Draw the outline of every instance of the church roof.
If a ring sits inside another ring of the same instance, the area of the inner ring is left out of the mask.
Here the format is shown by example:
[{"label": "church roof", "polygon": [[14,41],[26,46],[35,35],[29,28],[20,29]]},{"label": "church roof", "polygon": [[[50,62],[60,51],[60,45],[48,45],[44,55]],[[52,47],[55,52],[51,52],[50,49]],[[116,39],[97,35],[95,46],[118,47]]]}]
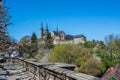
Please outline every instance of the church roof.
[{"label": "church roof", "polygon": [[59,34],[65,33],[64,34],[66,33],[63,31],[58,31],[58,35]]},{"label": "church roof", "polygon": [[56,35],[57,35],[57,32],[55,31],[51,31]]},{"label": "church roof", "polygon": [[59,35],[63,33],[65,34],[65,32],[64,31],[60,31],[56,32],[58,31],[54,31],[52,32],[56,35]]},{"label": "church roof", "polygon": [[79,38],[84,37],[85,39],[85,36],[81,34],[82,35],[75,35],[74,38]]},{"label": "church roof", "polygon": [[66,35],[66,40],[71,40],[75,37],[73,35]]}]

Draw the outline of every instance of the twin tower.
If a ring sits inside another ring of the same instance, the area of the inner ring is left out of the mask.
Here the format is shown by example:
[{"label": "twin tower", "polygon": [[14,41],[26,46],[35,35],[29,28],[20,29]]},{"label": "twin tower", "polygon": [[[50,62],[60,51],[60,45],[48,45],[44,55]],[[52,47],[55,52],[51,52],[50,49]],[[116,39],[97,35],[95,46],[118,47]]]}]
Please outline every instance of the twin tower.
[{"label": "twin tower", "polygon": [[40,35],[40,39],[43,40],[46,34],[47,35],[49,33],[48,26],[48,24],[46,24],[46,29],[44,30],[42,22],[41,22]]}]

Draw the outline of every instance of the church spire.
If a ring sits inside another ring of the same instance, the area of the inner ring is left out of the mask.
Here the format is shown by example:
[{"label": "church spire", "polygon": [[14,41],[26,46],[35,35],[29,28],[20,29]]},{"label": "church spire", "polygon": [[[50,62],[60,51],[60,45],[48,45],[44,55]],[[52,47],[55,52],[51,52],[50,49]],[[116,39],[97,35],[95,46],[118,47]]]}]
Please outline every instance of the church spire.
[{"label": "church spire", "polygon": [[43,30],[43,23],[41,21],[41,26],[40,30]]}]

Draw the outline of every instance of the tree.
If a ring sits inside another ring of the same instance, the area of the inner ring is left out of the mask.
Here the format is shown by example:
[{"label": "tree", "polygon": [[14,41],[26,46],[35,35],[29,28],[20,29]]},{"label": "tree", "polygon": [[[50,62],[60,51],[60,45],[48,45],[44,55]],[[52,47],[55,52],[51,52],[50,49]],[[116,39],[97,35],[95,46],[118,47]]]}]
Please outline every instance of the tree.
[{"label": "tree", "polygon": [[27,43],[25,42],[30,42],[31,38],[29,35],[27,35],[25,36],[20,39],[20,43],[21,42]]},{"label": "tree", "polygon": [[75,64],[77,59],[79,56],[80,49],[75,45],[73,44],[61,44],[57,45],[54,47],[50,56],[49,59],[50,62],[60,62],[64,63]]},{"label": "tree", "polygon": [[110,64],[109,66],[119,63],[120,63],[120,35],[119,34],[115,35],[116,34],[111,34],[105,37],[106,49],[108,51],[108,55],[107,56],[110,61],[109,65]]},{"label": "tree", "polygon": [[92,52],[90,50],[86,48],[81,48],[77,46],[79,45],[71,44],[58,44],[60,45],[56,45],[53,49],[49,59],[51,62],[59,62],[73,64],[81,64],[79,65],[84,64],[85,61],[89,59],[87,58],[89,58],[93,55],[89,52]]},{"label": "tree", "polygon": [[[100,77],[103,75],[106,69],[106,66],[101,62],[100,62],[97,60],[91,57],[89,58],[85,61],[84,60],[84,64],[83,64],[75,70],[78,72],[83,73],[95,76]],[[83,56],[83,58],[84,58],[84,57]]]},{"label": "tree", "polygon": [[19,48],[20,57],[21,55],[22,57],[24,53],[30,53],[30,43],[31,37],[28,35],[25,36],[21,38],[19,44],[18,42]]},{"label": "tree", "polygon": [[45,48],[51,49],[52,47],[53,49],[53,40],[50,33],[49,32],[46,34],[45,41]]},{"label": "tree", "polygon": [[58,44],[60,45],[56,45],[53,49],[52,52],[49,57],[49,61],[52,62],[58,62],[72,64],[76,64],[77,66],[76,72],[77,70],[77,72],[81,72],[92,75],[97,76],[101,76],[101,74],[105,71],[106,67],[104,65],[98,57],[94,56],[90,49],[77,47],[80,45],[70,44]]},{"label": "tree", "polygon": [[31,39],[31,43],[37,43],[37,38],[35,33],[33,33]]},{"label": "tree", "polygon": [[0,50],[3,51],[4,51],[9,47],[10,43],[10,38],[7,31],[7,26],[11,24],[10,20],[11,16],[8,15],[8,12],[9,8],[5,6],[6,5],[2,3],[2,0],[0,0]]},{"label": "tree", "polygon": [[96,45],[100,45],[101,48],[105,48],[105,45],[103,41],[93,40],[91,41],[87,41],[82,45],[86,48],[90,48],[88,49],[96,47]]},{"label": "tree", "polygon": [[30,55],[31,53],[30,57],[33,57],[34,53],[36,53],[38,50],[38,43],[37,38],[35,33],[33,33],[31,39],[31,48]]}]

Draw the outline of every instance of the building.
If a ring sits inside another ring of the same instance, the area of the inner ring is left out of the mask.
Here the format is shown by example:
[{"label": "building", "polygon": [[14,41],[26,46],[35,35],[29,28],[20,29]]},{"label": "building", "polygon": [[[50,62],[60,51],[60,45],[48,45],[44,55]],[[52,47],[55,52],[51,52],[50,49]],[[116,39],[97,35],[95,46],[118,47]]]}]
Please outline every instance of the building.
[{"label": "building", "polygon": [[44,30],[42,22],[41,22],[40,35],[40,40],[44,40],[44,39],[46,35],[46,33],[47,35],[49,31],[48,28],[48,24],[46,24],[46,29]]},{"label": "building", "polygon": [[[86,41],[86,37],[83,35],[74,35],[76,36],[70,35],[66,35],[64,31],[59,31],[58,28],[58,26],[56,30],[57,31],[54,31],[50,32],[51,36],[53,40],[53,43],[56,44],[69,44],[67,43],[74,44],[82,44]],[[48,28],[48,24],[46,24],[46,28],[44,31],[43,25],[41,22],[40,35],[40,43],[44,43],[42,44],[46,43],[44,41],[46,34],[48,34],[49,30]]]},{"label": "building", "polygon": [[73,39],[74,44],[82,44],[86,41],[86,37],[83,35],[75,35]]},{"label": "building", "polygon": [[106,80],[120,80],[120,65],[118,64],[116,65],[115,65],[109,68],[105,74],[104,74],[102,78]]}]

